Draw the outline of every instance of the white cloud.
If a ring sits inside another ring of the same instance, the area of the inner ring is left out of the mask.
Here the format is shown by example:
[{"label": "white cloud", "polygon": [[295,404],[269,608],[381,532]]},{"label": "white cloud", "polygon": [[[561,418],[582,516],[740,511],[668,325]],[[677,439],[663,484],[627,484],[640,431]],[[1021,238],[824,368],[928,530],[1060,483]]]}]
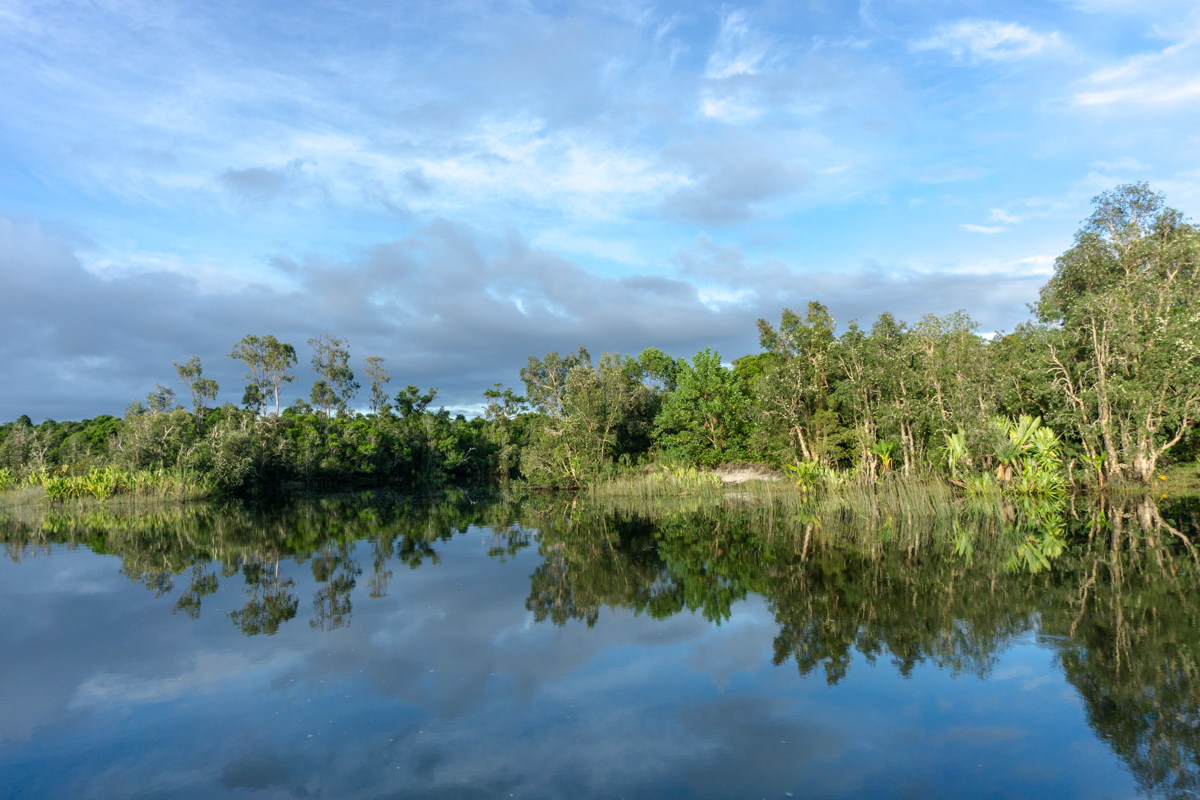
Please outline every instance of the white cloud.
[{"label": "white cloud", "polygon": [[959,226],[970,232],[992,235],[1005,232],[1009,229],[1003,226],[984,226],[964,223]]},{"label": "white cloud", "polygon": [[734,11],[725,15],[721,21],[720,31],[716,45],[708,60],[705,76],[712,79],[723,79],[741,75],[754,75],[760,71],[768,54],[768,44],[748,25],[744,12]]},{"label": "white cloud", "polygon": [[1122,157],[1111,160],[1103,160],[1092,162],[1089,166],[1114,172],[1121,171],[1132,171],[1143,172],[1150,169],[1151,165],[1143,163],[1135,158],[1129,157]]},{"label": "white cloud", "polygon": [[1194,22],[1185,27],[1183,35],[1178,37],[1176,42],[1159,51],[1137,55],[1116,66],[1100,70],[1089,75],[1086,81],[1093,88],[1078,92],[1074,97],[1074,104],[1084,106],[1093,106],[1126,103],[1167,105],[1200,98],[1200,25]]},{"label": "white cloud", "polygon": [[219,653],[200,652],[190,670],[179,674],[160,677],[147,677],[118,673],[105,672],[91,676],[78,686],[67,707],[71,709],[94,707],[111,708],[139,704],[165,702],[196,691],[220,691],[223,684],[232,678],[242,677],[249,671],[255,669],[279,671],[294,662],[294,658],[291,653],[280,652],[261,660],[252,660],[239,653]]},{"label": "white cloud", "polygon": [[943,50],[958,58],[968,57],[972,62],[1013,60],[1028,57],[1041,52],[1060,48],[1064,44],[1058,31],[1042,34],[1021,25],[990,20],[962,20],[940,26],[930,37],[910,44],[915,51]]},{"label": "white cloud", "polygon": [[1052,275],[1056,257],[1051,255],[1035,255],[1009,262],[1007,266],[1015,273],[1038,276],[1047,276]]},{"label": "white cloud", "polygon": [[1022,221],[1022,217],[1010,214],[1001,209],[994,208],[990,210],[990,219],[1008,225],[1016,224]]},{"label": "white cloud", "polygon": [[701,111],[705,116],[733,124],[746,123],[754,120],[762,114],[763,109],[747,99],[744,93],[727,94],[723,96],[718,96],[710,91],[704,91],[701,98]]},{"label": "white cloud", "polygon": [[572,254],[580,254],[614,261],[625,265],[645,267],[651,265],[651,260],[632,242],[610,237],[590,236],[566,230],[548,230],[537,235],[532,243],[537,247]]}]

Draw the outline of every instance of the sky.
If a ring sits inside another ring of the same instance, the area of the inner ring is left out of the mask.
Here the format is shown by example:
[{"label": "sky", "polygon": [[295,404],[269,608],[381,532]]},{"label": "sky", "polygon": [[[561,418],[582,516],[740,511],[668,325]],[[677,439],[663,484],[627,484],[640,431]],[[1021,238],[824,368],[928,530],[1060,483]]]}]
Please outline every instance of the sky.
[{"label": "sky", "polygon": [[594,2],[319,3],[0,0],[0,418],[73,419],[117,413],[161,383],[183,393],[172,364],[196,355],[221,386],[220,401],[241,401],[242,369],[226,355],[245,334],[271,334],[296,346],[300,361],[284,402],[309,394],[309,339],[326,332],[348,339],[354,366],[370,355],[386,357],[393,392],[409,384],[440,387],[439,403],[470,414],[496,381],[520,389],[518,372],[528,356],[570,350],[637,352],[652,345],[682,357],[710,345],[727,361],[758,350],[755,321],[816,300],[829,306],[843,332],[852,319],[867,327],[884,310],[908,321],[965,308],[986,333],[1019,325],[1100,191],[1143,180],[1189,217],[1200,207],[1200,8],[1192,2],[1112,0],[1061,2],[766,2],[757,4]]}]

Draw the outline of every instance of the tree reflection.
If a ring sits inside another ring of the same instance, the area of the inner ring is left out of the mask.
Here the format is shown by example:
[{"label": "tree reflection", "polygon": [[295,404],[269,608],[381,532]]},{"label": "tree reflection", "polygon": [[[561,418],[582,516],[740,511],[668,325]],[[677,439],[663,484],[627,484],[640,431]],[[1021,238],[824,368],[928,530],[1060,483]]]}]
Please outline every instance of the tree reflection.
[{"label": "tree reflection", "polygon": [[1200,598],[1196,595],[1200,579],[1200,559],[1188,536],[1167,521],[1150,498],[1141,498],[1093,516],[1089,544],[1073,554],[1064,602],[1044,609],[1043,629],[1063,636],[1058,658],[1067,678],[1083,698],[1090,726],[1127,764],[1142,788],[1171,797],[1195,797],[1200,791]]},{"label": "tree reflection", "polygon": [[[819,671],[830,685],[844,680],[858,657],[869,663],[885,657],[906,677],[921,663],[985,678],[1015,637],[1036,631],[1054,645],[1067,680],[1078,690],[1093,730],[1124,760],[1146,793],[1183,798],[1200,792],[1200,558],[1190,539],[1197,531],[1195,510],[1160,509],[1150,497],[1099,504],[1025,501],[1000,507],[986,519],[963,516],[921,524],[883,523],[850,531],[836,519],[814,519],[801,514],[769,526],[760,515],[731,507],[667,514],[593,513],[583,508],[535,519],[543,562],[534,572],[527,604],[537,618],[562,625],[577,619],[592,627],[605,606],[663,617],[688,609],[720,622],[734,602],[752,592],[765,598],[775,617],[774,662],[779,666],[793,659],[802,677]],[[1170,519],[1186,520],[1187,533]]]},{"label": "tree reflection", "polygon": [[247,636],[263,634],[274,635],[282,623],[295,618],[299,602],[289,591],[295,584],[291,578],[281,577],[279,571],[279,561],[277,557],[272,563],[268,565],[255,561],[244,564],[242,570],[250,599],[241,610],[232,612],[230,616],[234,624]]},{"label": "tree reflection", "polygon": [[172,614],[183,611],[189,619],[195,620],[199,618],[202,598],[216,592],[219,587],[217,576],[209,571],[206,564],[198,564],[193,567],[191,577],[187,589],[181,594],[172,610]]},{"label": "tree reflection", "polygon": [[196,620],[204,598],[219,590],[218,575],[243,574],[247,601],[230,619],[246,635],[273,634],[300,613],[295,580],[286,573],[309,558],[314,587],[311,629],[331,632],[350,623],[360,569],[355,553],[369,553],[368,599],[387,597],[394,562],[427,569],[440,564],[439,544],[474,527],[485,530],[484,545],[495,560],[510,560],[532,544],[538,548],[526,604],[538,623],[598,625],[606,607],[662,618],[689,611],[721,625],[741,599],[760,595],[775,618],[774,664],[794,663],[800,676],[819,675],[832,686],[844,681],[858,663],[889,662],[904,676],[923,664],[986,678],[1015,636],[1043,634],[1084,704],[1090,726],[1125,763],[1147,793],[1186,798],[1200,791],[1200,556],[1190,541],[1198,532],[1196,507],[1160,506],[1149,498],[1054,502],[970,497],[924,509],[860,508],[834,504],[774,509],[736,501],[614,508],[575,498],[533,497],[519,503],[477,503],[460,494],[432,503],[360,497],[301,500],[282,507],[228,506],[174,507],[122,515],[105,509],[0,518],[0,535],[11,558],[44,552],[50,543],[77,543],[121,557],[125,575],[161,595],[181,584],[173,610]]},{"label": "tree reflection", "polygon": [[310,627],[328,632],[349,624],[352,611],[351,593],[356,585],[356,579],[362,570],[349,556],[348,549],[343,542],[335,546],[331,544],[322,548],[312,561],[312,576],[320,586],[313,596],[313,614],[309,621]]}]

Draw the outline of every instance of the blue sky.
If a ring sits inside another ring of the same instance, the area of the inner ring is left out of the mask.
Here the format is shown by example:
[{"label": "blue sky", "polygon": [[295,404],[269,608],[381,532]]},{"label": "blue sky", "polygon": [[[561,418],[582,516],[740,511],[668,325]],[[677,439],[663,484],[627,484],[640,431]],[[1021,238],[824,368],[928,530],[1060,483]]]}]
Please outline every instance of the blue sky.
[{"label": "blue sky", "polygon": [[303,356],[291,397],[308,392],[307,339],[326,331],[349,338],[353,357],[385,356],[396,389],[410,382],[440,387],[447,406],[470,408],[495,380],[515,384],[526,355],[585,344],[594,352],[659,346],[681,356],[712,344],[728,359],[757,350],[754,320],[817,298],[844,324],[889,310],[908,320],[965,308],[988,331],[1017,325],[1099,191],[1145,179],[1188,215],[1200,205],[1200,10],[1185,2],[942,3],[910,2],[712,4],[504,3],[0,2],[0,330],[0,419],[118,413],[130,399],[175,379],[171,363],[199,354],[227,400],[241,399],[240,371],[223,357],[245,333],[272,333],[297,345]]}]

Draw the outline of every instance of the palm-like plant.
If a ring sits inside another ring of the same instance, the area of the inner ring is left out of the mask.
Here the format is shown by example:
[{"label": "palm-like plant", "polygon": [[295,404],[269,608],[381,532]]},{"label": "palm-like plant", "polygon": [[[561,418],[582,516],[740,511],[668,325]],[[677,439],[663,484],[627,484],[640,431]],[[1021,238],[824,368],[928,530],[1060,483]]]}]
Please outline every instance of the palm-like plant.
[{"label": "palm-like plant", "polygon": [[943,450],[952,479],[959,480],[958,469],[959,462],[966,458],[968,453],[967,438],[966,432],[961,427],[955,434],[945,434],[946,443]]},{"label": "palm-like plant", "polygon": [[894,460],[894,456],[896,448],[896,443],[888,440],[877,441],[869,450],[880,460],[881,467],[883,472],[890,471]]}]

